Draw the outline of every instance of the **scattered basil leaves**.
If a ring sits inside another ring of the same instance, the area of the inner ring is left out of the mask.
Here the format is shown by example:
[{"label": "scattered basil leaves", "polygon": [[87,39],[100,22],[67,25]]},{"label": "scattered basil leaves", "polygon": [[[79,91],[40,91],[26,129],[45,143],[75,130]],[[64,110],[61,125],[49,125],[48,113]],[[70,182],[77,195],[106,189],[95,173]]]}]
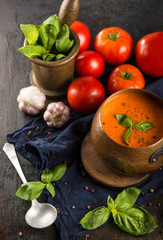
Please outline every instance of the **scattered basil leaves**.
[{"label": "scattered basil leaves", "polygon": [[137,188],[133,187],[129,187],[129,188],[124,189],[120,194],[119,193],[114,201],[109,194],[107,201],[107,207],[103,206],[97,208],[89,212],[81,219],[80,223],[82,227],[88,230],[92,230],[102,225],[108,220],[111,213],[112,213],[113,219],[116,224],[123,230],[133,235],[143,235],[149,233],[151,233],[157,226],[156,222],[152,215],[150,215],[147,211],[142,208],[135,206],[134,205],[141,191]]},{"label": "scattered basil leaves", "polygon": [[99,207],[89,212],[81,219],[80,223],[84,229],[91,230],[99,227],[105,223],[109,218],[111,212],[110,212],[109,208],[105,207]]},{"label": "scattered basil leaves", "polygon": [[157,226],[157,225],[153,217],[146,211],[142,208],[134,206],[125,211],[118,211],[113,213],[113,218],[115,223],[123,230],[133,235],[139,236],[137,235],[143,235],[152,232]]},{"label": "scattered basil leaves", "polygon": [[28,43],[31,44],[36,44],[39,36],[39,26],[30,24],[20,24],[20,27],[26,38]]},{"label": "scattered basil leaves", "polygon": [[60,179],[65,174],[67,167],[66,163],[62,164],[60,164],[55,167],[51,170],[53,175],[51,179],[51,181],[56,181]]},{"label": "scattered basil leaves", "polygon": [[60,164],[55,167],[52,169],[45,169],[41,175],[41,181],[34,182],[30,182],[22,184],[19,188],[16,193],[16,196],[22,199],[27,200],[32,200],[38,198],[41,194],[44,188],[46,187],[46,188],[50,193],[54,198],[55,194],[55,189],[52,183],[50,182],[55,181],[56,181],[63,177],[67,169],[67,166],[65,162],[64,164]]},{"label": "scattered basil leaves", "polygon": [[135,206],[134,205],[141,191],[138,188],[132,187],[124,189],[120,194],[118,194],[116,199],[114,201],[109,195],[107,201],[107,206],[109,207],[102,206],[90,211],[81,219],[80,223],[82,227],[88,230],[92,230],[102,225],[108,220],[111,213],[112,213],[113,219],[116,224],[123,230],[133,235],[143,235],[149,233],[151,233],[157,226],[157,225],[152,215],[150,215],[147,211],[142,208]]},{"label": "scattered basil leaves", "polygon": [[22,184],[16,193],[16,196],[22,199],[27,200],[31,200],[35,199],[39,197],[46,184],[43,183],[39,181],[37,182],[30,182]]},{"label": "scattered basil leaves", "polygon": [[129,145],[129,137],[131,136],[132,130],[133,129],[135,129],[139,131],[145,132],[150,128],[153,126],[151,122],[145,121],[138,123],[134,125],[130,117],[129,117],[125,114],[118,114],[117,113],[116,118],[119,124],[127,128],[128,128],[125,133],[123,137],[124,142]]},{"label": "scattered basil leaves", "polygon": [[136,201],[139,195],[142,191],[140,189],[132,187],[128,188],[127,188],[124,190],[119,194],[117,196],[114,202],[115,206],[115,207],[118,211],[125,210],[126,210],[132,207]]}]

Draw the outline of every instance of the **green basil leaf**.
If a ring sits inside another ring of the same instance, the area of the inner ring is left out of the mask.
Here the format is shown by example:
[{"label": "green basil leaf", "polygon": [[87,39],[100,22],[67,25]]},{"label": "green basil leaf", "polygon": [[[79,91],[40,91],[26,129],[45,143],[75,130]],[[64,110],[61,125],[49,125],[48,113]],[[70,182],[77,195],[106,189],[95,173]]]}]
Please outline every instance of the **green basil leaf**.
[{"label": "green basil leaf", "polygon": [[42,59],[45,61],[47,61],[47,62],[56,60],[56,55],[54,54],[46,53],[42,55]]},{"label": "green basil leaf", "polygon": [[123,137],[124,142],[129,145],[129,141],[128,140],[131,135],[132,129],[132,127],[131,127],[127,129]]},{"label": "green basil leaf", "polygon": [[53,176],[51,180],[52,181],[56,181],[60,179],[61,177],[62,179],[62,177],[65,173],[67,169],[67,165],[65,162],[64,164],[60,164],[53,168],[52,170]]},{"label": "green basil leaf", "polygon": [[148,212],[143,209],[139,207],[134,206],[126,211],[115,211],[113,214],[113,218],[115,223],[123,230],[133,235],[143,235],[152,232],[157,226],[157,225],[154,219]]},{"label": "green basil leaf", "polygon": [[16,196],[22,199],[27,200],[31,200],[35,199],[39,197],[46,184],[43,183],[39,181],[37,182],[30,182],[22,184],[16,193]]},{"label": "green basil leaf", "polygon": [[70,40],[69,37],[69,29],[67,25],[65,24],[64,24],[61,29],[60,33],[58,35],[56,42],[56,48],[59,53],[64,53],[69,51],[72,47],[74,43],[74,40]]},{"label": "green basil leaf", "polygon": [[66,57],[66,55],[62,54],[57,54],[55,58],[56,61],[57,59],[57,61]]},{"label": "green basil leaf", "polygon": [[29,57],[40,57],[47,51],[40,45],[34,45],[30,44],[32,45],[28,45],[24,47],[21,47],[17,50],[26,56]]},{"label": "green basil leaf", "polygon": [[137,188],[133,187],[130,187],[125,189],[119,194],[118,194],[114,202],[115,204],[115,208],[119,211],[126,210],[132,207],[136,201],[138,197],[141,192],[141,190]]},{"label": "green basil leaf", "polygon": [[50,183],[49,182],[46,186],[47,189],[51,194],[53,198],[55,195],[55,190],[54,186]]},{"label": "green basil leaf", "polygon": [[57,34],[57,32],[55,26],[51,24],[45,24],[47,25],[42,25],[39,30],[39,42],[41,42],[41,44],[46,50],[50,51],[52,48],[56,40]]},{"label": "green basil leaf", "polygon": [[59,19],[57,15],[55,14],[51,16],[45,20],[42,24],[43,25],[50,24],[54,25],[57,32],[57,35],[61,30],[61,24]]},{"label": "green basil leaf", "polygon": [[119,124],[127,128],[132,127],[133,126],[133,122],[132,122],[131,118],[130,118],[125,114],[117,114],[116,117]]},{"label": "green basil leaf", "polygon": [[110,211],[107,207],[99,207],[89,212],[81,219],[80,223],[84,229],[91,230],[99,227],[105,223],[109,218],[111,212]]},{"label": "green basil leaf", "polygon": [[135,128],[140,131],[145,132],[150,128],[153,127],[152,123],[147,121],[142,121],[144,122],[141,122],[137,124],[134,125],[134,129]]},{"label": "green basil leaf", "polygon": [[36,44],[39,36],[39,26],[34,25],[30,24],[27,24],[23,25],[25,24],[20,24],[20,27],[26,38],[28,43],[31,44]]},{"label": "green basil leaf", "polygon": [[107,205],[110,210],[115,208],[114,201],[109,194],[107,201]]},{"label": "green basil leaf", "polygon": [[49,169],[45,169],[41,175],[41,181],[45,183],[50,183],[53,176],[53,174],[51,170]]}]

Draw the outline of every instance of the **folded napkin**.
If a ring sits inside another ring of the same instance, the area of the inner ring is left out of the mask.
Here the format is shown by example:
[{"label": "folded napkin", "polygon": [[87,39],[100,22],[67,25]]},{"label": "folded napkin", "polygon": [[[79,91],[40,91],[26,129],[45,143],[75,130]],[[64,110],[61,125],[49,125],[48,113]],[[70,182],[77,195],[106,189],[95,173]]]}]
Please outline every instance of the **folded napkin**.
[{"label": "folded napkin", "polygon": [[[43,193],[45,200],[59,209],[59,214],[55,224],[60,233],[61,240],[74,240],[85,235],[88,231],[84,230],[79,223],[82,217],[89,211],[87,208],[88,204],[93,209],[99,206],[106,206],[107,198],[109,194],[114,200],[120,191],[116,190],[112,190],[95,182],[88,174],[86,174],[81,164],[80,149],[84,138],[89,131],[94,114],[83,116],[71,109],[71,115],[72,117],[68,124],[59,129],[48,127],[42,117],[43,116],[35,117],[22,128],[17,130],[13,133],[7,135],[7,140],[15,146],[17,152],[18,152],[25,158],[32,162],[32,164],[38,169],[39,179],[43,170],[47,168],[51,168],[60,163],[67,161],[68,165],[68,168],[64,176],[59,180],[55,184],[56,195],[53,199],[50,194],[45,190]],[[160,194],[163,194],[163,170],[155,171],[140,189],[146,194],[139,197],[136,204],[139,205],[150,200]],[[163,77],[145,88],[163,97]],[[150,188],[154,188],[154,192],[150,193]]]}]

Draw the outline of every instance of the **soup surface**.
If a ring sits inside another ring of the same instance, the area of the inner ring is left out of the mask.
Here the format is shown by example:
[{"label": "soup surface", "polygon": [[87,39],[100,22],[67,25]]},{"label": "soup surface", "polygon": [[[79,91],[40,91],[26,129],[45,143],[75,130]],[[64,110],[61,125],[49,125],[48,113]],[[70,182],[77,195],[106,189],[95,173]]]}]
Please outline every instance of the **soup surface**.
[{"label": "soup surface", "polygon": [[[101,122],[104,130],[108,136],[119,144],[131,147],[145,147],[150,145],[160,140],[163,136],[163,111],[162,106],[157,103],[151,98],[147,95],[141,93],[137,93],[131,92],[133,93],[126,93],[119,95],[107,100],[103,107],[101,111]],[[117,114],[126,114],[132,121],[134,125],[143,121],[147,121],[152,123],[152,127],[145,132],[139,131],[132,128],[131,134],[129,138],[129,145],[126,144],[123,138],[127,128],[119,124],[116,117]]]}]

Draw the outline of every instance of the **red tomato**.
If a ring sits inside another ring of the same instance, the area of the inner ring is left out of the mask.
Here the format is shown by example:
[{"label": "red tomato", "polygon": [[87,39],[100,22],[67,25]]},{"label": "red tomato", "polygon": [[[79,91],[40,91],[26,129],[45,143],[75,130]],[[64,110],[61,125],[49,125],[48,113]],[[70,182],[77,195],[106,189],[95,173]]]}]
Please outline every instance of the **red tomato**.
[{"label": "red tomato", "polygon": [[145,36],[139,40],[136,46],[135,55],[136,53],[136,62],[141,71],[152,77],[159,77],[163,76],[163,32],[155,32]]},{"label": "red tomato", "polygon": [[132,88],[137,88],[141,89],[145,87],[145,80],[142,74],[139,69],[132,65],[128,64],[123,64],[114,69],[110,75],[108,79],[107,85],[108,89],[111,94],[120,90]]},{"label": "red tomato", "polygon": [[80,42],[80,46],[79,53],[88,49],[90,45],[91,41],[91,35],[90,31],[87,26],[83,23],[79,21],[74,21],[74,23],[69,27],[71,28],[76,32],[79,38]]},{"label": "red tomato", "polygon": [[85,51],[79,54],[76,59],[75,66],[76,72],[80,74],[81,75],[89,75],[93,77],[98,78],[101,76],[104,71],[105,65],[103,58],[97,53],[95,51],[87,50],[89,51]]},{"label": "red tomato", "polygon": [[93,77],[89,76],[81,76],[73,81],[69,86],[67,92],[67,98],[69,103],[72,108],[79,112],[83,114],[89,114],[95,112],[104,100],[105,98],[105,91],[103,85],[98,80]]},{"label": "red tomato", "polygon": [[133,46],[134,46],[132,38],[129,33],[122,29],[118,27],[110,27],[102,30],[98,33],[95,39],[94,44],[94,49],[103,57],[106,62],[112,65],[118,65],[123,63],[127,61],[131,56],[133,50]]}]

